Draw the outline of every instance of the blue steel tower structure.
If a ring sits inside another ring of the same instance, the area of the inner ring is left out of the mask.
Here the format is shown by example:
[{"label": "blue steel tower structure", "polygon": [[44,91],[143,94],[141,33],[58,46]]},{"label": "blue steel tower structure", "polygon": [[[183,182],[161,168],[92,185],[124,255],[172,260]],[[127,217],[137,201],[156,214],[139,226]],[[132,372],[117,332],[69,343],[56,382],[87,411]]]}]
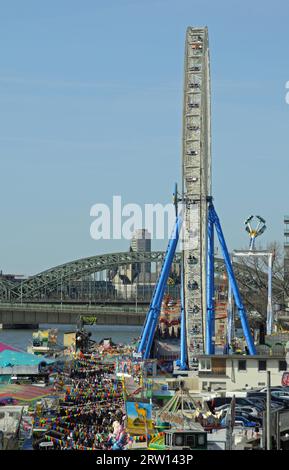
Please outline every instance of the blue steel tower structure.
[{"label": "blue steel tower structure", "polygon": [[208,34],[207,28],[197,28],[189,27],[186,34],[183,121],[182,182],[182,191],[180,197],[175,189],[175,203],[182,201],[182,210],[180,214],[176,210],[176,221],[172,236],[169,242],[165,258],[145,322],[138,349],[144,359],[149,359],[155,334],[158,323],[162,301],[171,266],[182,228],[181,311],[181,338],[179,367],[183,370],[196,370],[199,354],[214,354],[214,334],[215,324],[214,301],[214,228],[215,228],[223,254],[228,276],[250,354],[256,353],[244,306],[241,299],[220,222],[212,202],[211,185],[211,140],[210,117],[210,80]]}]

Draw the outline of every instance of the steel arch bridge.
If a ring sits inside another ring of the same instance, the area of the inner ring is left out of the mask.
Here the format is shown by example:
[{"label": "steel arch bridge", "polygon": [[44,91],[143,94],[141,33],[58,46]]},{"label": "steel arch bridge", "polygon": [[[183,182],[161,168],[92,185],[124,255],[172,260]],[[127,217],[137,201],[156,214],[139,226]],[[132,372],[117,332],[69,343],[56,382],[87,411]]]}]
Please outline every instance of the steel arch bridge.
[{"label": "steel arch bridge", "polygon": [[[64,284],[72,280],[77,280],[81,278],[98,272],[116,269],[121,266],[146,263],[162,263],[165,253],[160,250],[155,252],[126,252],[98,255],[72,261],[49,269],[28,278],[16,286],[11,282],[7,285],[4,280],[0,285],[0,294],[8,300],[31,299],[39,297],[39,293],[44,289],[48,293],[54,290],[60,282]],[[176,262],[179,262],[180,255],[177,255]]]},{"label": "steel arch bridge", "polygon": [[[45,291],[48,294],[56,289],[60,284],[64,285],[74,281],[101,271],[116,270],[122,266],[149,263],[156,263],[161,265],[165,256],[165,252],[161,251],[153,251],[151,252],[123,252],[98,255],[76,260],[54,267],[32,276],[18,284],[5,280],[0,280],[0,299],[3,301],[9,301],[16,302],[21,300],[28,300],[39,299],[41,296],[41,292]],[[245,267],[238,263],[234,263],[234,269],[236,277],[242,286],[247,286],[250,282],[253,289],[258,287],[252,283],[252,276],[248,276],[248,272],[251,268]],[[226,272],[223,259],[219,258],[215,258],[216,273],[220,275]],[[181,258],[181,253],[176,253],[174,260],[174,264],[180,264]],[[273,287],[276,293],[282,288],[275,280]],[[262,273],[262,277],[266,280],[267,273]]]}]

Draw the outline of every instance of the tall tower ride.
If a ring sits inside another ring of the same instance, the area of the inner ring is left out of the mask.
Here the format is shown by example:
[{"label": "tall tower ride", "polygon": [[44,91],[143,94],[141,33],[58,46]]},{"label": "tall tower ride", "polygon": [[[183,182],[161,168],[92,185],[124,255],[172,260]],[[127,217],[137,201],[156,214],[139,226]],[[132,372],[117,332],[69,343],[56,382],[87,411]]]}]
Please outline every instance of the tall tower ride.
[{"label": "tall tower ride", "polygon": [[196,355],[204,352],[204,343],[206,308],[206,282],[208,201],[211,196],[211,166],[210,79],[208,34],[207,28],[200,28],[188,27],[186,34],[184,82],[183,128],[182,173],[182,196],[184,203],[183,252],[184,301],[186,316],[186,328],[188,359],[189,368],[194,369]]}]

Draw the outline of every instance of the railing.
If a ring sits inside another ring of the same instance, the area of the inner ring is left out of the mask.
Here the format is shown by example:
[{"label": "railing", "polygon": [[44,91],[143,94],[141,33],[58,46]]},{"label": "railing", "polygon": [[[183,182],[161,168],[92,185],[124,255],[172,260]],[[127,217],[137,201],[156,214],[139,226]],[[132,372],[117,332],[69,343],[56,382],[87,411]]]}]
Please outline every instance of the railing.
[{"label": "railing", "polygon": [[214,375],[221,376],[225,377],[226,375],[226,370],[224,369],[213,369],[209,371],[205,370],[199,370],[199,375],[205,376],[209,376]]},{"label": "railing", "polygon": [[124,306],[90,305],[81,305],[53,304],[49,304],[9,303],[0,303],[0,310],[29,310],[36,311],[34,310],[47,311],[47,310],[54,311],[58,311],[60,310],[64,312],[66,311],[69,312],[74,311],[78,312],[80,311],[91,312],[92,314],[104,312],[115,312],[119,311],[121,313],[144,313],[147,311],[147,307],[143,306]]}]

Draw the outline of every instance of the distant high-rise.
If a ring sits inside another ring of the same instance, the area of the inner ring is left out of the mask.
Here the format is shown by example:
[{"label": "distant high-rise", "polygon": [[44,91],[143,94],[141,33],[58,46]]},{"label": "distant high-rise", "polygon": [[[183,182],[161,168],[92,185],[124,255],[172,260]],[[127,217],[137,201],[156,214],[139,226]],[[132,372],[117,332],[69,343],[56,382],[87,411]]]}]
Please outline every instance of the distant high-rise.
[{"label": "distant high-rise", "polygon": [[[137,229],[133,234],[130,247],[132,251],[137,252],[150,252],[151,250],[151,236],[150,232],[146,229]],[[144,264],[140,265],[139,272],[147,272],[147,273],[151,272],[151,264],[149,263],[142,263]]]},{"label": "distant high-rise", "polygon": [[133,234],[131,242],[131,245],[132,251],[139,252],[147,252],[151,251],[151,236],[147,229],[137,229]]}]

